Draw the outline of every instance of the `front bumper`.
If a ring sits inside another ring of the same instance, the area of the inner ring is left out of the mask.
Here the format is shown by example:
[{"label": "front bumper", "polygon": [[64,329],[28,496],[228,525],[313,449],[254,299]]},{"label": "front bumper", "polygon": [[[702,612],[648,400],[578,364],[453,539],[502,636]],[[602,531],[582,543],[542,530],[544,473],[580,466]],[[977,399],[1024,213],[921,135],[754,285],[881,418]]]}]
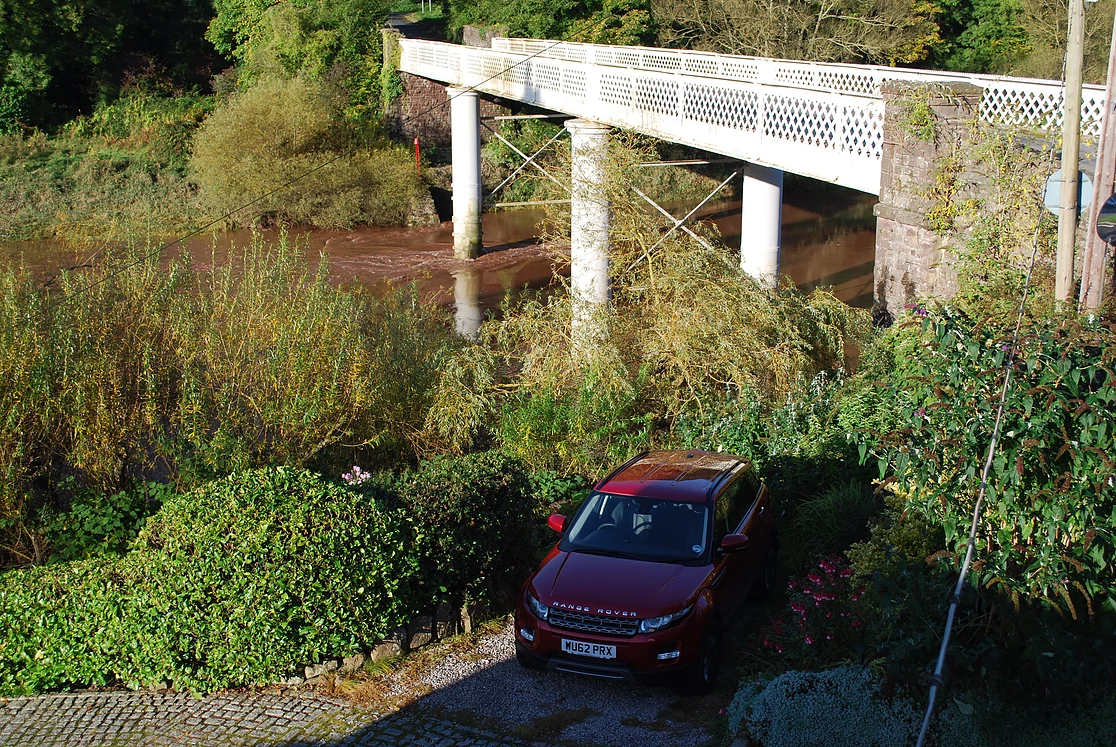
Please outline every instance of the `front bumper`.
[{"label": "front bumper", "polygon": [[[610,679],[647,682],[668,678],[697,663],[700,645],[700,631],[696,615],[692,614],[677,624],[661,631],[629,637],[607,636],[560,628],[539,619],[520,606],[515,614],[515,638],[518,655],[550,671],[561,671]],[[566,653],[562,649],[562,639],[616,646],[616,659],[602,659]],[[674,658],[659,659],[659,655],[678,652]],[[522,632],[525,628],[532,634],[533,640],[528,639]]]}]

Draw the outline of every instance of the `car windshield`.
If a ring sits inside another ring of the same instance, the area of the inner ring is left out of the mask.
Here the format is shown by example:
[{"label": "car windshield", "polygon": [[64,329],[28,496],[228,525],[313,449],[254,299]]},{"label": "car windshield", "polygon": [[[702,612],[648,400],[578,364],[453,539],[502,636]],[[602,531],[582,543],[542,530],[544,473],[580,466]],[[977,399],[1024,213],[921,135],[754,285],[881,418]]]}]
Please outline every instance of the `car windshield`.
[{"label": "car windshield", "polygon": [[706,504],[615,495],[606,493],[592,493],[578,512],[562,542],[561,549],[662,562],[691,563],[701,560],[705,553],[709,533],[708,510]]}]

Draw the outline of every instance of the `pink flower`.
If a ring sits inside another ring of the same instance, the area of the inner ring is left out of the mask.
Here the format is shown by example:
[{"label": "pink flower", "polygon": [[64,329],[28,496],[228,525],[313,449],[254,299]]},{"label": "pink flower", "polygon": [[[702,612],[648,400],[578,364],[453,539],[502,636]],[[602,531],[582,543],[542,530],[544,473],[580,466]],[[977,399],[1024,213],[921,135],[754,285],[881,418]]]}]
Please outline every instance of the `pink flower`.
[{"label": "pink flower", "polygon": [[812,573],[807,575],[807,577],[812,583],[816,584],[820,584],[822,579],[816,574]]},{"label": "pink flower", "polygon": [[814,642],[812,637],[806,634],[805,639],[804,639],[807,645],[812,645],[813,641]]},{"label": "pink flower", "polygon": [[722,716],[726,715],[727,711],[723,708],[719,710],[719,715],[723,715]]},{"label": "pink flower", "polygon": [[846,578],[851,577],[852,573],[851,569],[847,568],[842,570],[838,575],[842,578]]},{"label": "pink flower", "polygon": [[832,640],[832,635],[830,634],[826,634],[826,640]]}]

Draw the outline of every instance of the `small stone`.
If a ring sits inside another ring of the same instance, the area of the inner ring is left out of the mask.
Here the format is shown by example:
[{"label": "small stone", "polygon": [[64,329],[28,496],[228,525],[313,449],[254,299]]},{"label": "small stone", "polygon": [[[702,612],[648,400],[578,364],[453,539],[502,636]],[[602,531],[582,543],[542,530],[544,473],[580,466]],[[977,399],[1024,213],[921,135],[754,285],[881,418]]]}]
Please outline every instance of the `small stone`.
[{"label": "small stone", "polygon": [[328,672],[336,671],[339,666],[338,661],[334,659],[325,661],[315,665],[310,665],[305,668],[305,677],[308,680],[318,677]]},{"label": "small stone", "polygon": [[359,670],[363,667],[366,656],[362,653],[358,653],[344,658],[341,664],[340,669],[341,672],[354,672]]},{"label": "small stone", "polygon": [[402,649],[399,643],[395,641],[386,641],[374,647],[370,655],[371,661],[376,662],[397,656],[402,653]]}]

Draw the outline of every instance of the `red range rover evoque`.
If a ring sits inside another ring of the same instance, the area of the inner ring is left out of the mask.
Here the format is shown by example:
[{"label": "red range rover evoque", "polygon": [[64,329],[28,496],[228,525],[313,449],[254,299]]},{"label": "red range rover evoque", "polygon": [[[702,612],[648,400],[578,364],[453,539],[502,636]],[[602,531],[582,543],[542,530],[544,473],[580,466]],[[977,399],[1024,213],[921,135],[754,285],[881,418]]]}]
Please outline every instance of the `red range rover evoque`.
[{"label": "red range rover evoque", "polygon": [[598,483],[571,520],[555,513],[547,524],[564,535],[525,584],[514,616],[517,659],[526,668],[557,670],[617,679],[648,679],[680,674],[695,691],[709,690],[717,676],[721,631],[746,597],[762,598],[774,585],[777,545],[774,514],[768,491],[745,458],[702,451],[652,451],[635,456]]}]

